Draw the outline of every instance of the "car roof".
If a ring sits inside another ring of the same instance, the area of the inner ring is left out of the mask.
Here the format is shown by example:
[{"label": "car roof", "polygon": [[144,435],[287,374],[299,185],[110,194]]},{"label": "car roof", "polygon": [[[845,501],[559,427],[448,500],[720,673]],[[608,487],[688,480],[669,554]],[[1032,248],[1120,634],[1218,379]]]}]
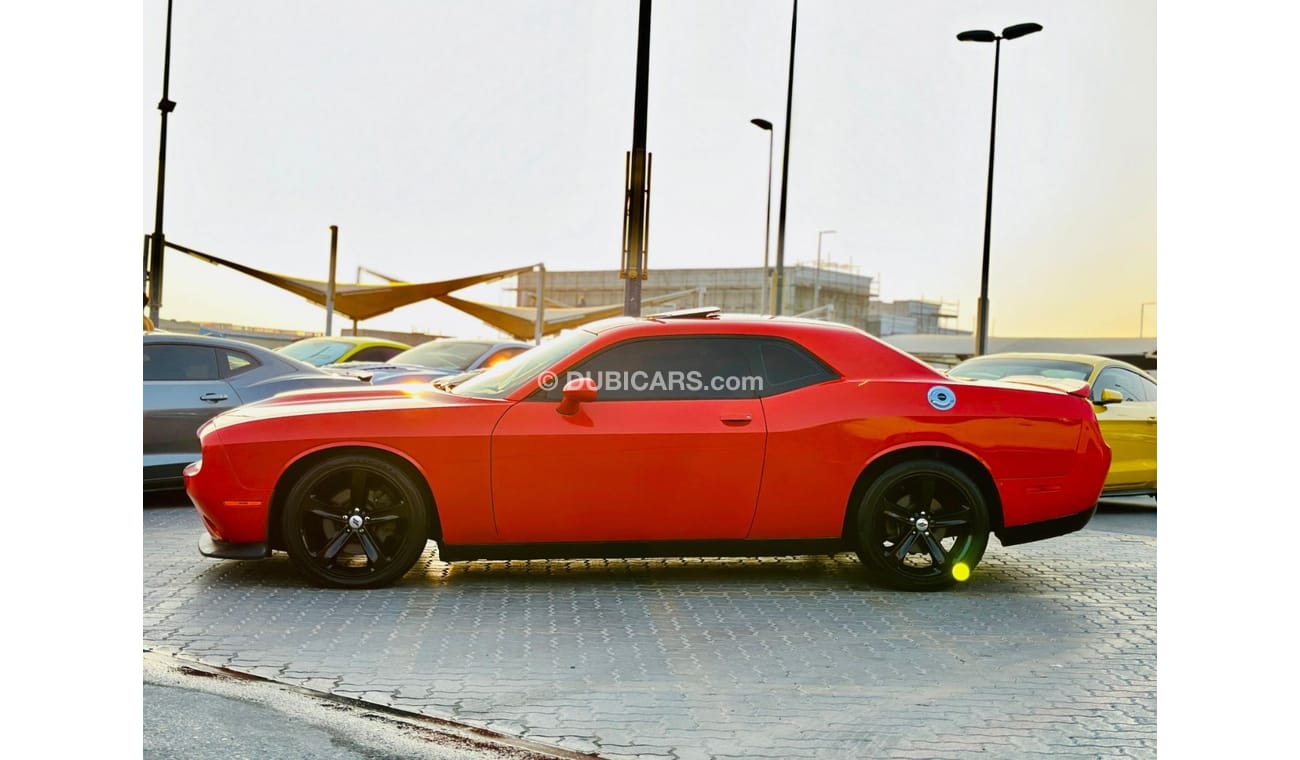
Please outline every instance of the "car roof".
[{"label": "car roof", "polygon": [[230,338],[176,332],[154,331],[143,334],[144,343],[187,343],[191,345],[206,345],[216,348],[223,348],[241,351],[255,355],[263,363],[279,363],[292,366],[303,372],[310,374],[329,374],[320,368],[276,350],[258,344]]},{"label": "car roof", "polygon": [[840,323],[789,316],[769,316],[723,313],[715,309],[705,308],[638,317],[622,316],[609,318],[588,324],[580,328],[597,334],[614,330],[665,332],[702,333],[716,332],[789,335],[807,331],[865,334],[861,329]]},{"label": "car roof", "polygon": [[346,343],[356,345],[379,345],[411,347],[407,344],[386,338],[362,336],[339,335],[341,336],[313,336],[297,340],[288,345],[299,344],[312,341],[325,341]]},{"label": "car roof", "polygon": [[477,338],[461,338],[446,336],[419,343],[411,348],[428,345],[434,343],[456,343],[478,345],[485,347],[508,346],[515,346],[532,347],[533,344],[509,339]]},{"label": "car roof", "polygon": [[187,342],[199,345],[210,345],[216,347],[236,348],[246,350],[251,349],[256,352],[274,352],[270,348],[246,341],[231,338],[187,333],[156,330],[143,334],[143,338],[146,343],[164,342]]}]

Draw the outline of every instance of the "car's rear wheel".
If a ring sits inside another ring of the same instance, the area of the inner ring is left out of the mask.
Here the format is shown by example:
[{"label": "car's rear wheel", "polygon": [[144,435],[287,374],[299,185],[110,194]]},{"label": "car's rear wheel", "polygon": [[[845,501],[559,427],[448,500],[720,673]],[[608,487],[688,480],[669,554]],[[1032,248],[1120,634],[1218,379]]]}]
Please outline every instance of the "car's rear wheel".
[{"label": "car's rear wheel", "polygon": [[988,507],[982,492],[965,472],[947,463],[929,460],[915,460],[894,465],[874,480],[860,502],[857,518],[858,555],[872,580],[886,585],[907,590],[933,590],[945,588],[968,576],[983,556],[989,537]]},{"label": "car's rear wheel", "polygon": [[427,544],[428,508],[425,495],[405,469],[383,458],[364,454],[348,454],[326,459],[306,470],[291,488],[282,515],[282,535],[291,561],[300,572],[319,585],[347,588],[372,588],[395,582],[413,566]]}]

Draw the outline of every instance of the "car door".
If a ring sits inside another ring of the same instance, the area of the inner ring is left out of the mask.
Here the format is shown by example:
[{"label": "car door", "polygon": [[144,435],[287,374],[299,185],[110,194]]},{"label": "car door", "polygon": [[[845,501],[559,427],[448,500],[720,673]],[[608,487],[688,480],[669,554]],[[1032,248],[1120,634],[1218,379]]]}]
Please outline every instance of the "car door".
[{"label": "car door", "polygon": [[[753,517],[762,470],[766,431],[761,403],[751,385],[754,349],[751,342],[723,337],[682,336],[627,340],[588,358],[556,380],[554,390],[540,392],[508,409],[494,430],[492,448],[493,507],[501,541],[511,543],[745,538]],[[565,379],[588,376],[597,384],[597,400],[581,404],[572,416],[556,412]]]},{"label": "car door", "polygon": [[[1098,374],[1092,389],[1095,411],[1105,440],[1112,450],[1112,463],[1103,488],[1108,491],[1152,488],[1156,487],[1157,457],[1157,419],[1155,393],[1156,386],[1135,373],[1120,367],[1107,367]],[[1123,397],[1123,401],[1104,405],[1096,404],[1102,391],[1107,389],[1119,392]]]},{"label": "car door", "polygon": [[239,395],[223,377],[219,362],[223,360],[220,351],[212,347],[174,343],[152,343],[144,346],[144,411],[143,424],[145,480],[175,476],[184,465],[198,458],[200,449],[196,430],[206,420],[241,403]]}]

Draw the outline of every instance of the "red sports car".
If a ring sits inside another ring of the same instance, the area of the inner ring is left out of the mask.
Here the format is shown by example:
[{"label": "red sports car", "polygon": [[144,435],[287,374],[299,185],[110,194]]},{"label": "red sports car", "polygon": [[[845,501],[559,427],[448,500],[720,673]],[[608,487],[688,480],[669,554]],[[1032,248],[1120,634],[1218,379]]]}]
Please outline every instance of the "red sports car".
[{"label": "red sports car", "polygon": [[199,429],[203,457],[185,470],[186,489],[207,526],[199,550],[212,558],[252,559],[283,549],[306,578],[329,587],[376,587],[401,579],[433,539],[444,561],[506,558],[787,555],[855,551],[874,581],[903,589],[938,589],[967,578],[984,553],[991,531],[1007,546],[1060,535],[1082,528],[1092,516],[1110,461],[1083,381],[1038,379],[1032,384],[952,379],[856,328],[789,318],[722,316],[711,309],[642,318],[614,318],[566,333],[446,391],[428,385],[290,392],[220,414]]}]

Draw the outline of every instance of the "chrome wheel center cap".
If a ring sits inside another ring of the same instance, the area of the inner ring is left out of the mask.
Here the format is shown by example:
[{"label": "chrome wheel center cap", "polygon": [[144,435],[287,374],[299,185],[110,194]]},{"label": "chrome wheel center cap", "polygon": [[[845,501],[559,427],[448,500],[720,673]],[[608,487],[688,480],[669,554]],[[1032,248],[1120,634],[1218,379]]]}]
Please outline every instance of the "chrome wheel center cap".
[{"label": "chrome wheel center cap", "polygon": [[921,517],[916,520],[915,525],[916,529],[920,531],[924,531],[928,530],[929,523],[927,518]]},{"label": "chrome wheel center cap", "polygon": [[353,515],[348,518],[348,523],[349,527],[355,530],[361,528],[363,524],[363,518],[359,515]]}]

